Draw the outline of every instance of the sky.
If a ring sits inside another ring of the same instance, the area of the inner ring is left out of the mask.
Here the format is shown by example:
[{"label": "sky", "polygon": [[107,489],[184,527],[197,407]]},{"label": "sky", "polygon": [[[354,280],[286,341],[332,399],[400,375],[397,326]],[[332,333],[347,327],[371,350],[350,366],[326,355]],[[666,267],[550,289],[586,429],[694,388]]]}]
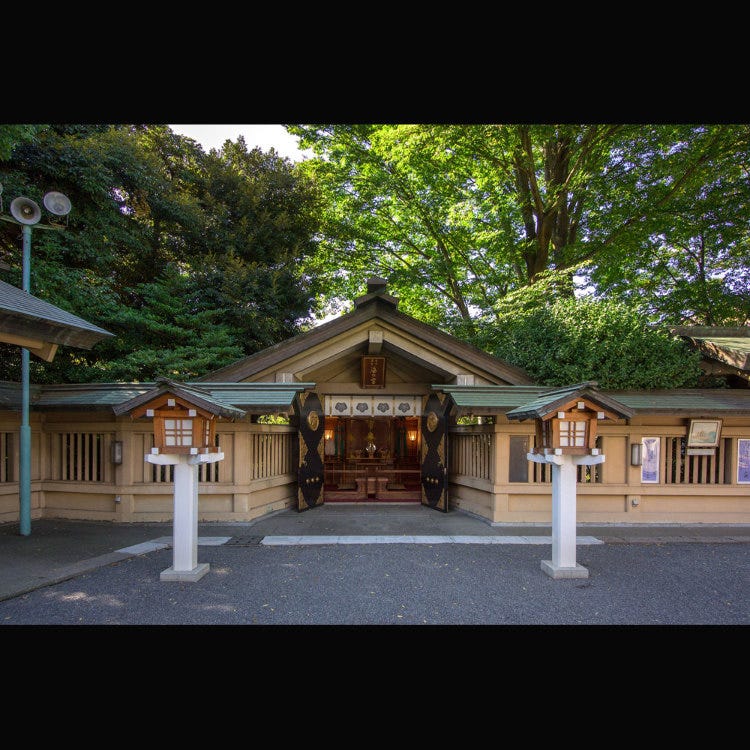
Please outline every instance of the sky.
[{"label": "sky", "polygon": [[273,147],[281,157],[287,157],[293,161],[301,161],[306,156],[311,156],[311,151],[299,151],[297,137],[290,135],[282,125],[270,124],[170,124],[169,126],[174,132],[191,138],[201,144],[206,151],[212,148],[219,149],[227,139],[235,141],[240,134],[244,136],[248,149],[257,146],[266,151]]}]

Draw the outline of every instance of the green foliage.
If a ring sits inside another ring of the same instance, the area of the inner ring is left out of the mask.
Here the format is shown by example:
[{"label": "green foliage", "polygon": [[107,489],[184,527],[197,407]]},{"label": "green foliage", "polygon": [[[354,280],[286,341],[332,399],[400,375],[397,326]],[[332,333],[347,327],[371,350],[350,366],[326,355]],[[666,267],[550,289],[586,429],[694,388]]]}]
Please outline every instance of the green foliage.
[{"label": "green foliage", "polygon": [[709,161],[711,169],[704,180],[687,187],[667,205],[654,210],[647,227],[648,231],[638,243],[631,243],[617,254],[617,263],[601,263],[590,269],[590,277],[599,294],[621,299],[635,305],[654,318],[673,325],[715,325],[738,326],[750,322],[750,159],[747,128],[735,128],[725,135],[724,148]]},{"label": "green foliage", "polygon": [[525,306],[504,306],[497,321],[482,327],[481,345],[497,356],[526,370],[536,382],[546,385],[561,385],[592,380],[604,389],[643,389],[695,387],[698,383],[700,355],[662,329],[653,327],[642,313],[619,302],[569,298],[553,300],[540,304],[538,298]]},{"label": "green foliage", "polygon": [[[208,154],[192,140],[175,134],[166,125],[54,125],[35,131],[33,138],[15,139],[10,160],[0,164],[0,176],[6,201],[23,194],[42,204],[42,194],[53,189],[67,194],[73,207],[63,232],[33,230],[31,293],[116,334],[89,351],[62,347],[52,363],[33,363],[33,382],[73,382],[152,379],[161,375],[180,378],[197,377],[298,333],[311,314],[316,290],[315,282],[303,273],[303,263],[316,249],[318,197],[313,185],[289,161],[257,149],[248,151],[242,138]],[[0,225],[0,258],[11,266],[4,279],[20,286],[21,228],[3,221]],[[17,379],[14,354],[7,348],[0,360],[0,379]]]},{"label": "green foliage", "polygon": [[9,159],[15,147],[22,142],[32,140],[37,132],[42,126],[15,124],[4,124],[0,123],[0,160],[4,160]]},{"label": "green foliage", "polygon": [[290,424],[289,416],[284,415],[280,415],[270,414],[268,415],[259,415],[257,418],[257,423],[262,424],[280,424],[286,425]]},{"label": "green foliage", "polygon": [[[750,272],[747,248],[749,126],[743,125],[523,125],[322,125],[288,126],[317,156],[301,166],[316,178],[326,199],[320,250],[308,263],[310,272],[321,277],[328,292],[347,300],[358,294],[364,277],[372,272],[387,278],[404,311],[459,335],[474,334],[476,317],[490,318],[498,299],[537,282],[546,272],[583,268],[595,290],[621,296],[653,295],[641,309],[671,322],[741,319],[747,310]],[[554,293],[572,295],[571,283]],[[681,262],[689,247],[695,258]],[[699,256],[708,245],[710,258]]]}]

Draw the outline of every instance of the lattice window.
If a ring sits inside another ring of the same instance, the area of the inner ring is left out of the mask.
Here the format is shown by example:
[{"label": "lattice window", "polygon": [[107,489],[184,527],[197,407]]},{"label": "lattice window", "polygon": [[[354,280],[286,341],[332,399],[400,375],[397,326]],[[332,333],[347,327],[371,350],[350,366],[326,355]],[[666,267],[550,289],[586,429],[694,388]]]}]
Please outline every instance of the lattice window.
[{"label": "lattice window", "polygon": [[720,484],[731,483],[731,438],[725,438],[721,439],[714,455],[687,455],[687,437],[679,437],[669,436],[664,439],[665,446],[663,462],[664,472],[664,480],[666,484]]},{"label": "lattice window", "polygon": [[585,447],[586,443],[586,435],[587,421],[559,420],[559,426],[560,434],[559,438],[560,442],[560,447]]},{"label": "lattice window", "polygon": [[193,427],[193,419],[164,419],[164,432],[165,446],[193,446],[193,441],[192,435]]},{"label": "lattice window", "polygon": [[66,433],[51,434],[52,446],[52,478],[59,481],[97,482],[108,481],[107,471],[108,463],[105,450],[107,444],[106,435],[102,433]]}]

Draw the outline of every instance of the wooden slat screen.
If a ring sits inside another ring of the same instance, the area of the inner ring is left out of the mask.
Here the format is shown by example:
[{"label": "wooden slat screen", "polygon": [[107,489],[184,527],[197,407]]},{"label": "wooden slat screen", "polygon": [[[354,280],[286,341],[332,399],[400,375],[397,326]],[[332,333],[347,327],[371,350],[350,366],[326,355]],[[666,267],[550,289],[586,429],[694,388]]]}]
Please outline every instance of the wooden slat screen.
[{"label": "wooden slat screen", "polygon": [[461,475],[475,477],[480,479],[491,480],[492,474],[494,435],[490,433],[479,433],[465,434],[451,433],[450,438],[451,443],[449,454],[449,473],[453,475]]},{"label": "wooden slat screen", "polygon": [[297,436],[293,433],[255,433],[250,435],[250,463],[251,469],[250,476],[251,480],[266,478],[288,474],[293,471],[291,457],[292,439]]},{"label": "wooden slat screen", "polygon": [[111,440],[110,436],[103,433],[90,433],[65,432],[51,434],[52,455],[51,478],[60,481],[95,482],[105,482],[110,480],[110,473],[107,452]]},{"label": "wooden slat screen", "polygon": [[731,473],[727,468],[727,457],[731,457],[731,438],[724,438],[720,440],[714,456],[687,455],[687,438],[680,436],[666,436],[664,440],[663,474],[666,484],[723,484],[731,481]]}]

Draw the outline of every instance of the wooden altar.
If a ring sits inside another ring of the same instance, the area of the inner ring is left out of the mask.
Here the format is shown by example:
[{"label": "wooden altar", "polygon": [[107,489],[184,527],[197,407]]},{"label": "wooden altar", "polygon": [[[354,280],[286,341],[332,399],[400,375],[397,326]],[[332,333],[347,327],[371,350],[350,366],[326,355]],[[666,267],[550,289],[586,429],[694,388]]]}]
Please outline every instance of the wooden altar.
[{"label": "wooden altar", "polygon": [[420,472],[418,463],[407,460],[400,461],[375,457],[340,460],[326,460],[325,465],[325,479],[326,501],[399,501],[420,501]]}]

